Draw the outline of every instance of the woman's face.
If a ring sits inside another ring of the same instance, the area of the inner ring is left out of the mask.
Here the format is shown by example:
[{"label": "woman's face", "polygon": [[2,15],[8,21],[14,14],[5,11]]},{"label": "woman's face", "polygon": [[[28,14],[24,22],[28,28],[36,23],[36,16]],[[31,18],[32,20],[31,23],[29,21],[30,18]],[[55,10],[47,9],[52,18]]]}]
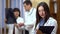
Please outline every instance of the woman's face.
[{"label": "woman's face", "polygon": [[40,6],[38,9],[39,16],[40,15],[43,19],[45,16],[45,12],[43,6]]},{"label": "woman's face", "polygon": [[17,11],[15,11],[14,14],[15,17],[18,17],[19,16],[19,12]]}]

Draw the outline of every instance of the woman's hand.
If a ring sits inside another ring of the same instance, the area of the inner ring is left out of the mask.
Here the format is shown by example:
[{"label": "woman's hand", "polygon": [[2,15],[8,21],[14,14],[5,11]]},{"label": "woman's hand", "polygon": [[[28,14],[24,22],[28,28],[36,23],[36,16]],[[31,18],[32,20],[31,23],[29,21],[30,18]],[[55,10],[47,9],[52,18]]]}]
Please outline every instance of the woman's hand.
[{"label": "woman's hand", "polygon": [[36,30],[36,34],[43,34],[42,31],[41,31],[37,29]]},{"label": "woman's hand", "polygon": [[24,23],[20,23],[18,24],[19,26],[20,27],[24,26]]},{"label": "woman's hand", "polygon": [[28,28],[29,29],[33,28],[33,25],[28,25],[27,29]]}]

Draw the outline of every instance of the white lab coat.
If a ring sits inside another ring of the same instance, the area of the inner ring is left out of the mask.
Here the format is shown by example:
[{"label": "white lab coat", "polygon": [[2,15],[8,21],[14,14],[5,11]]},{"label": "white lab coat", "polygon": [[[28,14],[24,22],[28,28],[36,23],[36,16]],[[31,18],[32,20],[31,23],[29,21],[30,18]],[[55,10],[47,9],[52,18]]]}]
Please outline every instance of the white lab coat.
[{"label": "white lab coat", "polygon": [[[17,21],[17,25],[21,23],[24,23],[24,19],[20,17],[18,17],[16,21]],[[20,27],[21,26],[17,27],[20,29],[24,29],[24,26]]]},{"label": "white lab coat", "polygon": [[[51,17],[49,17],[49,18],[45,24],[43,25],[46,26],[55,26],[52,32],[50,33],[52,34],[56,34],[57,30],[57,21]],[[38,25],[39,27],[39,22],[36,28],[37,29],[39,29]]]},{"label": "white lab coat", "polygon": [[[29,31],[29,34],[35,34],[33,33],[34,31],[36,20],[36,9],[35,8],[31,8],[30,11],[25,11],[25,24],[24,22],[25,26],[25,29]],[[32,26],[33,26],[32,28],[28,28]]]},{"label": "white lab coat", "polygon": [[[15,34],[22,34],[22,30],[24,29],[24,26],[20,27],[18,25],[18,29],[16,26],[15,29]],[[20,17],[19,17],[15,20],[17,21],[17,25],[21,23],[24,23],[24,19]]]}]

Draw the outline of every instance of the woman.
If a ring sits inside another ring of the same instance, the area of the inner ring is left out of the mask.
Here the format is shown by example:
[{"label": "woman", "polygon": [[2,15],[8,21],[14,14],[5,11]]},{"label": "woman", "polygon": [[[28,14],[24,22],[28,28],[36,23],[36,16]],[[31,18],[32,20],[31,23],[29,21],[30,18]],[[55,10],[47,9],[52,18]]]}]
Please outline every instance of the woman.
[{"label": "woman", "polygon": [[25,23],[24,22],[23,18],[20,17],[20,10],[18,8],[14,8],[13,11],[15,21],[16,19],[15,28],[15,34],[22,34],[22,30],[21,29],[25,26],[19,25],[21,24]]},{"label": "woman", "polygon": [[[36,20],[37,18],[36,25],[36,29],[37,31],[40,27],[38,26],[54,26],[54,28],[52,32],[50,33],[52,34],[56,34],[57,30],[57,21],[53,18],[50,16],[50,11],[48,5],[44,2],[42,2],[38,4],[36,14]],[[42,31],[42,33],[43,33],[43,32]]]}]

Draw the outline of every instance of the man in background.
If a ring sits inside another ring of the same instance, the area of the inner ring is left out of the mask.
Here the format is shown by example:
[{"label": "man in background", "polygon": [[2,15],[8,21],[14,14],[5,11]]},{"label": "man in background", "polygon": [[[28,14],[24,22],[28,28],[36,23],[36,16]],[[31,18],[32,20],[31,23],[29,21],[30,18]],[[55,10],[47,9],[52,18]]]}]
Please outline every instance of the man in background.
[{"label": "man in background", "polygon": [[23,5],[24,3],[25,15],[24,13],[25,17],[25,23],[24,23],[26,31],[25,30],[25,34],[28,34],[26,33],[30,34],[34,34],[34,30],[36,21],[36,9],[32,7],[32,5],[31,1],[24,1]]}]

